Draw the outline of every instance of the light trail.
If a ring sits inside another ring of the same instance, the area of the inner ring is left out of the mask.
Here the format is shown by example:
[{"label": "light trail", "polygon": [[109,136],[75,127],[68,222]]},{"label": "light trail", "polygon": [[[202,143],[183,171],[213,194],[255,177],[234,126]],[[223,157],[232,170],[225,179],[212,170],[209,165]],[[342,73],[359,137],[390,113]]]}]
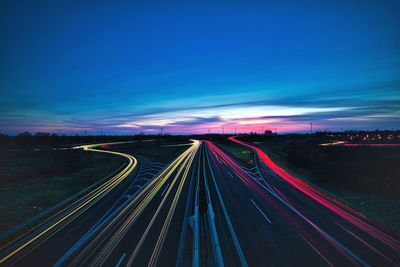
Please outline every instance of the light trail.
[{"label": "light trail", "polygon": [[[221,249],[220,240],[217,229],[215,221],[215,215],[213,205],[212,203],[210,191],[207,180],[207,174],[205,160],[205,154],[203,160],[202,159],[203,171],[203,177],[204,187],[206,195],[207,205],[207,213],[208,217],[209,229],[211,237],[213,249],[215,260],[215,266],[219,267],[223,267],[224,266],[224,262]],[[203,149],[204,151],[203,155],[205,152],[205,149]]]},{"label": "light trail", "polygon": [[[334,238],[325,231],[319,227],[313,222],[305,216],[297,209],[285,198],[281,196],[276,192],[272,190],[257,180],[248,175],[241,167],[210,141],[205,141],[214,152],[217,155],[223,158],[228,164],[237,174],[240,179],[247,185],[259,193],[263,197],[268,201],[275,203],[262,189],[266,190],[268,192],[278,200],[285,206],[310,226],[313,230],[317,232],[336,249],[349,259],[353,264],[360,264],[363,266],[369,266],[364,260],[350,250],[340,242]],[[289,214],[282,209],[280,209],[274,204],[283,217],[284,216],[289,219]],[[298,227],[297,225],[293,225],[299,232],[303,232],[303,227]]]},{"label": "light trail", "polygon": [[324,256],[322,252],[309,242],[305,237],[301,236],[304,241],[321,257],[328,265],[329,263],[329,266],[334,267],[334,264],[333,264]]},{"label": "light trail", "polygon": [[[180,237],[177,255],[176,262],[175,266],[179,266],[177,267],[183,266],[183,262],[185,254],[186,243],[188,231],[188,228],[191,227],[193,229],[191,226],[191,222],[195,223],[195,220],[190,217],[190,211],[191,205],[190,205],[193,200],[193,191],[195,190],[194,181],[195,171],[193,171],[189,179],[189,184],[188,193],[187,193],[185,206],[182,224],[182,227],[180,233]],[[196,267],[196,264],[191,266]],[[198,157],[198,154],[195,156]]]},{"label": "light trail", "polygon": [[[99,221],[97,217],[91,217],[97,221],[80,239],[64,250],[53,266],[100,266],[107,265],[128,266],[144,264],[151,267],[166,263],[175,251],[176,232],[182,232],[176,264],[183,263],[182,257],[191,256],[183,249],[189,249],[192,242],[184,242],[185,227],[191,226],[193,232],[192,265],[197,266],[207,263],[200,263],[200,255],[216,256],[216,266],[239,261],[242,266],[248,266],[244,253],[252,261],[259,262],[263,258],[257,253],[257,249],[248,243],[248,234],[267,229],[265,236],[268,240],[262,248],[269,249],[269,233],[274,247],[285,246],[286,241],[296,243],[287,246],[292,249],[303,246],[305,255],[302,260],[316,262],[324,261],[331,266],[344,263],[364,266],[375,265],[374,257],[389,265],[395,265],[397,261],[390,248],[366,233],[351,221],[320,204],[318,197],[324,198],[323,194],[305,185],[303,191],[292,184],[298,182],[284,175],[282,167],[273,170],[271,163],[261,156],[261,152],[254,150],[255,167],[247,168],[210,141],[192,141],[192,145],[175,159],[158,174],[153,174],[151,179],[138,190],[127,196],[123,193],[121,198],[114,205]],[[48,231],[14,254],[5,264],[13,264],[29,253],[28,257],[41,250],[35,248],[75,219],[86,219],[86,215],[76,218],[95,203],[127,177],[130,164],[136,164],[133,157],[112,178],[83,192],[79,196],[85,195],[37,231],[13,247],[17,249],[44,231]],[[101,153],[124,154],[117,152],[99,149],[115,143],[78,146],[73,148]],[[208,222],[204,216],[199,221],[199,198],[208,208]],[[212,240],[203,243],[213,247],[212,253],[199,244],[209,230]],[[252,221],[255,230],[245,228],[247,219]],[[281,228],[290,229],[290,237],[288,232],[281,233]],[[200,231],[202,223],[206,223],[205,231]],[[51,238],[45,245],[51,245],[55,238]],[[340,210],[347,212],[333,203],[329,203]],[[67,235],[70,228],[68,227],[62,232]],[[214,208],[216,217],[218,224],[214,222]],[[49,227],[61,220],[53,229]],[[186,264],[190,264],[189,258],[185,258]],[[239,218],[243,214],[247,214],[246,218]],[[258,147],[248,145],[252,150]],[[193,207],[194,216],[190,218]],[[239,240],[244,246],[242,251]],[[229,244],[230,251],[225,250]],[[192,220],[190,226],[187,220]],[[229,217],[229,213],[236,216]],[[186,205],[182,202],[184,197]]]},{"label": "light trail", "polygon": [[[210,170],[212,181],[217,194],[218,199],[223,212],[224,217],[227,223],[229,231],[231,235],[237,253],[242,267],[248,267],[248,264],[242,249],[232,222],[226,207],[221,193],[217,183],[216,180],[210,161],[210,157],[208,151],[213,151],[214,153],[216,155],[216,152],[212,150],[206,150],[205,154],[209,170]],[[204,142],[209,145],[211,144],[212,146],[212,142],[206,141]],[[218,157],[219,156],[215,156],[214,159],[218,159]]]},{"label": "light trail", "polygon": [[395,239],[370,225],[351,213],[350,209],[346,208],[343,204],[339,203],[335,200],[324,194],[318,191],[299,179],[295,177],[278,165],[266,154],[259,148],[257,147],[238,140],[234,137],[227,138],[232,141],[252,149],[256,152],[258,156],[266,166],[272,170],[288,183],[311,198],[337,215],[357,226],[394,250],[400,253],[400,243]]},{"label": "light trail", "polygon": [[173,188],[181,173],[188,166],[188,162],[190,162],[193,160],[194,154],[191,154],[185,158],[185,160],[178,171],[178,172],[175,176],[162,200],[147,227],[134,251],[130,257],[127,263],[127,267],[128,266],[132,265],[133,262],[140,250],[142,245],[145,240],[159,213],[163,207],[164,204]]},{"label": "light trail", "polygon": [[119,260],[115,266],[116,267],[120,267],[123,261],[127,254],[125,253],[123,254],[122,254]]},{"label": "light trail", "polygon": [[[91,246],[87,246],[81,253],[79,257],[74,260],[73,264],[78,265],[79,258],[83,258],[86,255],[90,255],[93,246],[97,243],[101,242],[102,238],[111,230],[109,229],[119,223],[121,224],[111,237],[107,238],[108,242],[103,247],[96,258],[95,258],[91,264],[97,266],[103,264],[133,224],[155,196],[161,189],[168,180],[169,178],[181,164],[182,162],[186,162],[191,154],[196,148],[199,142],[194,139],[191,147],[190,147],[179,156],[159,175],[148,183],[144,189],[112,220],[95,238],[91,243]],[[163,198],[167,197],[166,196],[173,186],[172,182]],[[127,214],[126,220],[121,218]],[[129,211],[133,209],[133,211]]]},{"label": "light trail", "polygon": [[330,146],[334,146],[353,147],[395,147],[400,146],[400,144],[398,143],[349,143],[346,141],[333,141],[335,142],[323,143],[319,145],[325,147]]},{"label": "light trail", "polygon": [[271,221],[268,217],[262,210],[254,201],[253,199],[250,199],[252,203],[263,217],[271,224],[273,223]]},{"label": "light trail", "polygon": [[188,164],[185,164],[185,170],[177,191],[174,198],[167,215],[167,217],[164,223],[160,234],[153,252],[149,263],[148,266],[156,266],[159,256],[161,250],[165,240],[166,235],[171,223],[172,218],[179,200],[182,190],[187,178],[190,169],[197,151],[201,143],[202,142],[196,141],[195,148],[192,153],[190,157],[189,162]]},{"label": "light trail", "polygon": [[200,237],[199,239],[200,233],[200,227],[199,206],[199,202],[200,180],[200,165],[201,167],[200,154],[199,156],[197,172],[196,181],[194,200],[194,209],[192,218],[193,226],[193,235],[192,254],[193,252],[192,259],[192,266],[194,267],[198,267],[200,264]]},{"label": "light trail", "polygon": [[[151,181],[128,205],[99,233],[91,243],[91,245],[87,246],[76,259],[74,262],[78,262],[80,257],[84,257],[84,255],[89,254],[95,244],[100,242],[110,229],[113,225],[117,224],[122,220],[123,220],[120,227],[109,240],[108,242],[100,253],[100,255],[97,259],[98,263],[100,262],[104,262],[109,255],[125,234],[133,223],[141,213],[143,209],[154,196],[164,184],[166,180],[175,170],[178,165],[184,157],[182,153],[173,163],[156,178]],[[134,211],[129,214],[129,210],[134,207],[137,205]],[[121,218],[126,214],[130,215],[125,219]],[[78,266],[78,263],[74,264]]]},{"label": "light trail", "polygon": [[164,190],[162,191],[161,196],[163,196],[164,195],[166,191],[169,187],[170,184],[167,184]]},{"label": "light trail", "polygon": [[[2,264],[44,236],[52,230],[64,223],[64,226],[69,223],[79,215],[81,211],[83,211],[90,207],[121,182],[129,175],[133,172],[137,165],[137,160],[131,155],[119,152],[95,149],[95,147],[106,145],[111,145],[120,144],[124,142],[120,142],[116,143],[108,143],[85,145],[73,148],[76,149],[81,148],[87,151],[117,155],[128,159],[128,165],[123,170],[106,182],[90,192],[68,207],[72,207],[70,211],[64,210],[62,211],[67,211],[66,214],[61,214],[60,218],[46,226],[44,229],[34,234],[15,248],[11,248],[11,251],[6,251],[0,260],[0,264]],[[72,206],[77,205],[77,208]]]}]

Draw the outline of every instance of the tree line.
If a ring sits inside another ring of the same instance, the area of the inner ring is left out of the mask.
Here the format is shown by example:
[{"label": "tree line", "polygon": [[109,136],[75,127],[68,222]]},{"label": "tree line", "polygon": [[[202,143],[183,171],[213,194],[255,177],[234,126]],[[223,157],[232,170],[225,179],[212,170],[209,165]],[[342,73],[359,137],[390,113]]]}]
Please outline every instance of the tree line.
[{"label": "tree line", "polygon": [[64,147],[74,145],[95,143],[112,142],[135,141],[139,144],[146,139],[153,139],[158,142],[166,140],[170,140],[170,141],[183,139],[183,136],[172,136],[168,134],[146,135],[142,133],[131,135],[65,135],[59,135],[55,133],[40,132],[32,133],[26,131],[14,136],[12,136],[0,133],[0,149],[25,149],[53,147]]}]

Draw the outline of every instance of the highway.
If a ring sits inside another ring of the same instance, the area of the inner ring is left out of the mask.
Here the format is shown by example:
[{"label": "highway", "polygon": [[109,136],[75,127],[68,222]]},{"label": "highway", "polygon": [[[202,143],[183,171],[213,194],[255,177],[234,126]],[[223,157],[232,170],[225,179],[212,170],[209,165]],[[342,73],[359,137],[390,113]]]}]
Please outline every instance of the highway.
[{"label": "highway", "polygon": [[236,230],[239,242],[249,265],[254,266],[263,266],[267,264],[274,266],[291,266],[299,264],[305,266],[398,266],[400,262],[400,242],[374,227],[365,220],[353,212],[292,176],[277,165],[262,151],[256,147],[231,138],[231,140],[252,149],[256,152],[256,165],[254,169],[247,169],[211,142],[206,142],[210,152],[211,169],[216,170],[217,183]]},{"label": "highway", "polygon": [[400,266],[400,245],[399,241],[375,227],[367,220],[346,207],[292,176],[273,162],[264,152],[252,145],[230,138],[231,142],[236,142],[255,151],[255,166],[249,168],[213,142],[193,140],[182,153],[144,183],[140,182],[140,176],[157,163],[148,162],[125,153],[113,151],[112,144],[100,144],[75,147],[101,153],[111,153],[126,158],[127,164],[113,176],[36,227],[17,236],[15,240],[2,246],[0,252],[0,266],[231,266]]}]

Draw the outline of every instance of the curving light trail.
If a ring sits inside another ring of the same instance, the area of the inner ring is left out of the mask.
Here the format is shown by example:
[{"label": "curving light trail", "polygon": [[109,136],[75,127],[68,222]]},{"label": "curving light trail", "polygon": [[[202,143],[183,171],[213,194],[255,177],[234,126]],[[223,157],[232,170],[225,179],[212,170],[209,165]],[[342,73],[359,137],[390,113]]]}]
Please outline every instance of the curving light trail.
[{"label": "curving light trail", "polygon": [[32,231],[21,239],[18,238],[4,246],[1,253],[0,264],[4,263],[24,250],[29,248],[30,246],[34,246],[36,242],[43,242],[53,234],[61,229],[66,225],[72,221],[84,211],[93,205],[98,201],[106,194],[120,183],[129,175],[133,172],[137,165],[137,161],[135,157],[124,153],[106,150],[96,149],[96,147],[107,145],[121,144],[121,142],[115,143],[106,143],[85,145],[74,147],[74,149],[83,149],[87,151],[117,155],[126,158],[128,162],[127,166],[113,177],[86,194],[70,205],[59,212],[49,220],[49,222]]},{"label": "curving light trail", "polygon": [[[300,211],[292,201],[289,201],[276,187],[272,186],[266,181],[261,181],[253,177],[239,164],[214,144],[209,141],[204,141],[216,157],[213,158],[219,159],[220,163],[225,165],[231,169],[234,170],[238,177],[249,187],[260,196],[264,198],[275,210],[278,214],[288,222],[292,222],[299,221],[296,223],[290,223],[291,227],[293,227],[306,242],[311,244],[310,246],[330,265],[330,261],[325,257],[331,254],[331,250],[325,250],[326,247],[321,243],[314,246],[307,239],[313,243],[317,241],[315,233],[322,237],[339,252],[354,264],[356,265],[369,266],[369,264],[361,257],[352,251],[343,242],[336,238],[326,230],[323,229]],[[394,242],[392,243],[385,243],[386,239],[377,239],[397,253],[396,246],[393,247],[398,241],[371,226],[369,226]],[[291,213],[288,213],[286,209],[282,209],[282,206],[278,204],[280,203],[298,216],[293,217]],[[393,264],[393,261],[389,258],[385,256],[383,258],[389,263]],[[353,225],[357,227],[359,224],[354,224],[352,220],[347,220]],[[317,249],[319,247],[324,250],[324,253]],[[336,215],[342,215],[342,213],[333,213]],[[335,261],[337,260],[334,258],[328,257]],[[296,217],[301,219],[301,221],[297,220]],[[339,217],[345,219],[348,217]],[[343,210],[343,214],[347,211]],[[334,216],[332,220],[336,220]],[[279,175],[281,173],[275,172]],[[334,205],[332,202],[330,205]],[[271,198],[272,196],[276,199]],[[305,222],[306,224],[300,222]]]},{"label": "curving light trail", "polygon": [[257,147],[236,139],[234,136],[228,138],[229,140],[252,149],[256,152],[258,156],[264,164],[291,185],[334,213],[360,228],[382,242],[389,246],[400,253],[400,243],[395,239],[365,222],[355,215],[351,213],[351,210],[328,196],[318,191],[314,188],[289,173],[277,164],[263,151]]},{"label": "curving light trail", "polygon": [[152,223],[163,206],[178,178],[184,169],[189,169],[194,156],[195,155],[200,144],[198,140],[193,140],[192,146],[190,147],[179,156],[160,174],[149,183],[138,195],[134,197],[126,207],[104,228],[80,254],[74,261],[73,263],[79,264],[79,261],[87,255],[90,255],[95,246],[101,242],[108,233],[112,230],[113,234],[107,238],[108,240],[91,263],[91,265],[98,266],[102,265],[108,258],[123,238],[153,199],[168,181],[178,168],[178,173],[174,176],[170,185],[156,211],[151,222],[142,236],[141,240],[132,254],[129,258],[128,262],[133,262],[153,223]]}]

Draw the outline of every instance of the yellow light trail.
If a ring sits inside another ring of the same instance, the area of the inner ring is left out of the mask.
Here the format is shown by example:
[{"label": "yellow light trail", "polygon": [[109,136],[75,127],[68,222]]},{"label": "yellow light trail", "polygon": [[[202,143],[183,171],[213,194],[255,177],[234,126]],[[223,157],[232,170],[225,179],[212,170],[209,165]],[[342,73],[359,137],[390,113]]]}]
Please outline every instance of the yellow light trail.
[{"label": "yellow light trail", "polygon": [[[127,266],[133,265],[132,264],[149,232],[158,215],[161,210],[171,191],[183,170],[185,168],[184,178],[182,179],[177,192],[175,196],[174,201],[180,195],[181,189],[186,178],[188,170],[189,170],[200,143],[199,141],[195,140],[192,148],[193,148],[190,154],[182,165],[178,172],[175,176],[157,209],[152,218],[140,240],[133,253],[128,261]],[[167,216],[171,216],[171,208]],[[165,226],[164,225],[163,230]]]},{"label": "yellow light trail", "polygon": [[[147,206],[168,179],[175,171],[184,160],[189,156],[198,145],[200,141],[193,140],[192,146],[190,147],[179,156],[159,175],[155,178],[131,201],[129,205],[124,208],[96,237],[90,244],[95,244],[106,233],[113,224],[120,221],[120,218],[134,206],[136,206],[129,216],[120,227],[107,242],[94,261],[93,265],[101,265],[107,258],[125,234]],[[87,246],[81,253],[82,257],[90,250],[90,246]],[[73,264],[78,261],[78,258],[72,263]]]},{"label": "yellow light trail", "polygon": [[167,233],[171,223],[172,218],[179,200],[183,187],[185,183],[192,163],[194,159],[194,157],[196,153],[193,153],[192,157],[190,158],[190,162],[186,166],[186,168],[176,193],[172,203],[160,234],[153,252],[149,263],[148,266],[156,266],[159,256],[161,250],[165,240],[166,236]]},{"label": "yellow light trail", "polygon": [[94,148],[103,145],[108,145],[121,144],[121,142],[116,143],[107,143],[87,145],[77,147],[73,147],[76,149],[81,148],[88,151],[118,155],[127,158],[129,162],[127,166],[120,172],[108,181],[101,185],[97,188],[88,193],[79,200],[71,205],[72,206],[78,202],[84,202],[78,205],[78,206],[58,220],[53,223],[42,231],[38,233],[27,241],[0,259],[0,265],[6,261],[28,246],[65,221],[69,218],[78,213],[82,209],[86,207],[88,208],[100,199],[104,194],[102,193],[108,192],[117,185],[129,175],[136,168],[137,164],[137,160],[132,156],[128,154],[106,150],[100,150]]}]

